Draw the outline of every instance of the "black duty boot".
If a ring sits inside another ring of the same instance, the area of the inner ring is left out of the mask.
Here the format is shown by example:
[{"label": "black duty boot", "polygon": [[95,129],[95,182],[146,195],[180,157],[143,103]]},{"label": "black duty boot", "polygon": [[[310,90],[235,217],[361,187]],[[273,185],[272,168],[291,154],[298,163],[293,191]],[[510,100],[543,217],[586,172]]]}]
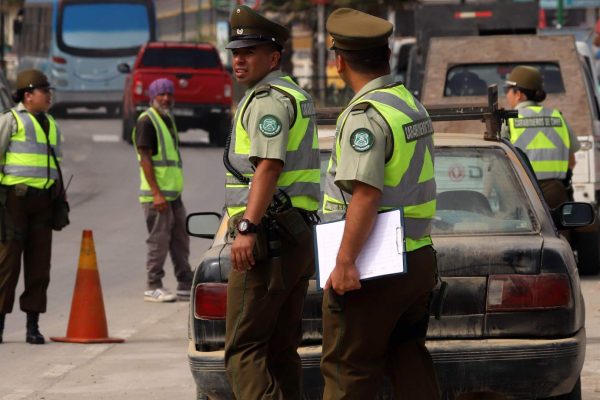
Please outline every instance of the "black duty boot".
[{"label": "black duty boot", "polygon": [[39,313],[35,312],[27,312],[27,322],[26,326],[27,330],[26,335],[26,342],[32,344],[44,344],[45,340],[44,336],[40,333],[38,325],[39,317]]},{"label": "black duty boot", "polygon": [[3,341],[3,334],[5,318],[5,314],[0,313],[0,343],[4,342]]}]

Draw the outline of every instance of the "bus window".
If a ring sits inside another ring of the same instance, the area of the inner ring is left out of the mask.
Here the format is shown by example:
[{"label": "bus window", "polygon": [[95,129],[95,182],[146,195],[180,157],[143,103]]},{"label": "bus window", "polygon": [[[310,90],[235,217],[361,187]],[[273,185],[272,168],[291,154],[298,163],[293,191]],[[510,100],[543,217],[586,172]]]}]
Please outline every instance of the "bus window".
[{"label": "bus window", "polygon": [[180,68],[192,68],[196,69],[211,68],[219,68],[220,62],[217,53],[211,50],[202,51],[195,48],[186,49],[184,48],[147,48],[141,61],[141,65],[145,67]]},{"label": "bus window", "polygon": [[[111,50],[134,49],[136,53],[140,46],[151,39],[148,9],[144,4],[136,3],[66,3],[63,8],[61,24],[59,23],[58,41],[61,48],[68,53],[75,53],[88,50]],[[97,39],[102,36],[102,41]]]}]

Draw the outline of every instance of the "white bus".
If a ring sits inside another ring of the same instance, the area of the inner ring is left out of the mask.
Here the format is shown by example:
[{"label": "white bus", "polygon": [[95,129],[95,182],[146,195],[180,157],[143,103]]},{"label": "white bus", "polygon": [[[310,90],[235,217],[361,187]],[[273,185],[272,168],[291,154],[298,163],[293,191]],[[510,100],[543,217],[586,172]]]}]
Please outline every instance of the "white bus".
[{"label": "white bus", "polygon": [[46,74],[55,90],[53,98],[53,114],[64,115],[67,107],[106,107],[109,113],[117,115],[121,104],[125,76],[117,70],[117,66],[122,63],[132,64],[141,45],[156,38],[156,22],[154,2],[150,0],[103,0],[99,1],[79,0],[25,0],[22,23],[14,31],[18,34],[17,49],[19,60],[19,71],[31,68],[40,69]]}]

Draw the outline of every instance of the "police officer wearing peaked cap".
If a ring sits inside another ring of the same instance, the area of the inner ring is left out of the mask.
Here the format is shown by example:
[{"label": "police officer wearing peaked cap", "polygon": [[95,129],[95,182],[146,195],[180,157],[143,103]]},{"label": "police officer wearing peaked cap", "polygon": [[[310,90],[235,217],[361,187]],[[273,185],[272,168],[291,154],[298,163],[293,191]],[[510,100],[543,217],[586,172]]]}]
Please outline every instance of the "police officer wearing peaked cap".
[{"label": "police officer wearing peaked cap", "polygon": [[[429,317],[429,300],[436,281],[436,262],[430,234],[431,220],[435,212],[436,188],[433,161],[433,129],[428,113],[403,85],[390,76],[388,39],[394,27],[387,21],[349,8],[343,8],[333,11],[327,21],[327,29],[332,37],[338,74],[357,93],[338,119],[336,139],[326,179],[323,212],[328,217],[346,212],[346,225],[334,268],[326,284],[323,299],[323,351],[321,367],[325,383],[324,400],[352,399],[361,400],[374,399],[382,382],[383,375],[387,373],[397,399],[439,399],[440,394],[431,357],[424,345]],[[406,254],[406,272],[360,282],[356,261],[371,232],[378,211],[403,207]]]},{"label": "police officer wearing peaked cap", "polygon": [[540,104],[547,97],[544,89],[542,76],[538,69],[531,66],[521,65],[514,68],[507,78],[505,87],[507,103],[511,108],[515,108],[519,113],[518,118],[507,120],[508,127],[503,127],[503,136],[509,138],[512,143],[526,153],[540,185],[545,199],[550,208],[554,208],[569,200],[566,178],[575,165],[574,153],[580,149],[580,145],[576,135],[569,128],[567,123],[559,110],[545,107]]},{"label": "police officer wearing peaked cap", "polygon": [[[301,317],[309,278],[314,272],[311,223],[318,206],[320,194],[320,166],[314,107],[311,97],[280,70],[281,51],[290,34],[287,29],[244,6],[238,6],[231,15],[231,40],[227,47],[233,54],[233,71],[238,82],[247,88],[245,95],[238,105],[230,142],[226,148],[226,206],[230,219],[232,269],[228,281],[225,354],[227,376],[237,400],[260,399],[294,400],[302,397],[302,368],[297,349],[301,340]],[[291,221],[292,232],[284,235],[285,221]],[[275,193],[280,203],[273,201]]]},{"label": "police officer wearing peaked cap", "polygon": [[52,200],[57,194],[55,182],[59,178],[58,163],[61,159],[61,135],[54,120],[47,112],[51,104],[50,85],[46,76],[40,71],[31,69],[22,72],[17,76],[16,91],[13,95],[17,105],[0,116],[0,152],[1,156],[0,189],[0,343],[2,339],[5,315],[12,310],[22,259],[24,272],[24,291],[20,297],[20,307],[27,315],[26,342],[33,344],[43,344],[45,340],[38,327],[39,314],[45,312],[47,302],[46,291],[49,284],[52,234],[50,223],[52,212]]}]

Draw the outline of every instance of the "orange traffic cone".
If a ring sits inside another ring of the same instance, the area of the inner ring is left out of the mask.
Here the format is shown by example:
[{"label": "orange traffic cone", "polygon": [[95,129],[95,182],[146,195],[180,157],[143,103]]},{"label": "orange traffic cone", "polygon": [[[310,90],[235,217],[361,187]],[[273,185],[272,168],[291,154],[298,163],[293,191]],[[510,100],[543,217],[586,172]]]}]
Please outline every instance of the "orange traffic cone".
[{"label": "orange traffic cone", "polygon": [[123,339],[108,337],[108,331],[98,270],[92,232],[91,230],[83,230],[81,249],[77,274],[66,337],[51,337],[51,340],[59,342],[88,343],[116,343],[123,342]]}]

